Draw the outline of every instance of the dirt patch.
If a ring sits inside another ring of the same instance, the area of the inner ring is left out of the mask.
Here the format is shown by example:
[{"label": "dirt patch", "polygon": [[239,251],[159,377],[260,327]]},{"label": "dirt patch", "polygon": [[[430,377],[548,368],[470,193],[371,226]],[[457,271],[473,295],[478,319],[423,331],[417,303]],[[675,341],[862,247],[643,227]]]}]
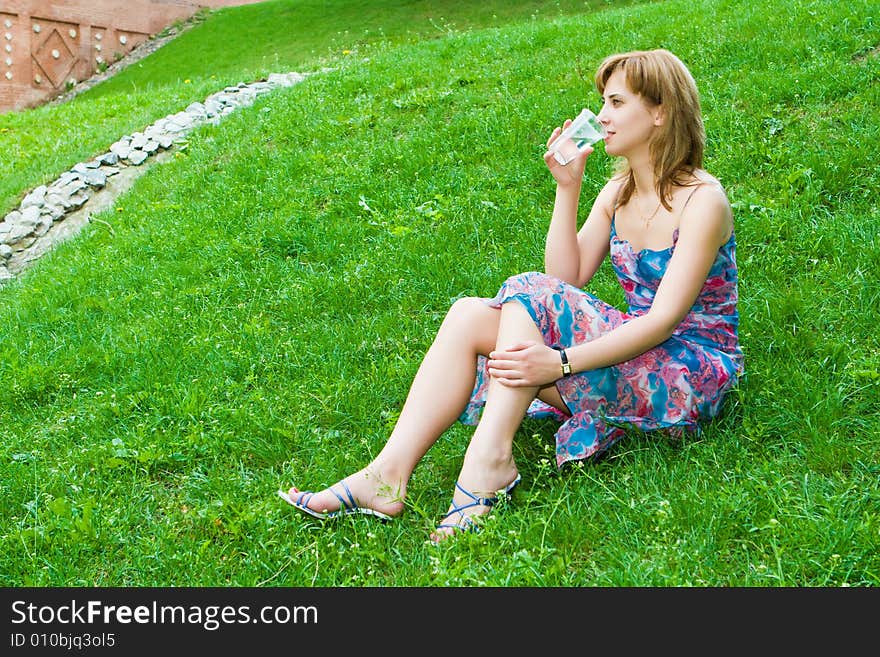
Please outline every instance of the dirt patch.
[{"label": "dirt patch", "polygon": [[856,63],[863,63],[869,59],[874,58],[880,55],[880,44],[875,45],[875,46],[862,51],[853,56],[852,61]]}]

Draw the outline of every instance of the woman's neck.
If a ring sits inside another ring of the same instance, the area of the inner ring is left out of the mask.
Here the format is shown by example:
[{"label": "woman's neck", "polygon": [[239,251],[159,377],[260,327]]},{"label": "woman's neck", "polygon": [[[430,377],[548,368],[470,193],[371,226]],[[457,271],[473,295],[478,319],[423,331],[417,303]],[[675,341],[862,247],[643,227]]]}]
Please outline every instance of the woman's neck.
[{"label": "woman's neck", "polygon": [[635,192],[641,199],[648,199],[657,198],[657,193],[653,168],[648,161],[640,165],[630,161],[630,168],[635,186]]}]

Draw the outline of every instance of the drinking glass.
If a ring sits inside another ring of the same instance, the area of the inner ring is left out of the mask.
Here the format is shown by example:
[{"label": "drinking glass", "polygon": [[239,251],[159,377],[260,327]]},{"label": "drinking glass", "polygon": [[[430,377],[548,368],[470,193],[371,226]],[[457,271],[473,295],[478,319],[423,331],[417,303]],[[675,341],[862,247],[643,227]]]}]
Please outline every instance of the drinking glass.
[{"label": "drinking glass", "polygon": [[606,135],[606,131],[594,113],[585,107],[581,112],[563,132],[550,144],[549,149],[560,164],[564,165],[569,163],[589,146],[603,139]]}]

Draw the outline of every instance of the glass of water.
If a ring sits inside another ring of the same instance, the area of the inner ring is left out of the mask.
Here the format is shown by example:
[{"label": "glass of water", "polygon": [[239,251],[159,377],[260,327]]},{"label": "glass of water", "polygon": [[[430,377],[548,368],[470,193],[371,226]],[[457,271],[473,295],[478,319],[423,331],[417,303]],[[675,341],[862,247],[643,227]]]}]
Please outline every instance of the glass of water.
[{"label": "glass of water", "polygon": [[606,132],[594,113],[585,107],[581,112],[563,132],[550,144],[549,149],[560,164],[564,165],[569,163],[589,146],[605,138]]}]

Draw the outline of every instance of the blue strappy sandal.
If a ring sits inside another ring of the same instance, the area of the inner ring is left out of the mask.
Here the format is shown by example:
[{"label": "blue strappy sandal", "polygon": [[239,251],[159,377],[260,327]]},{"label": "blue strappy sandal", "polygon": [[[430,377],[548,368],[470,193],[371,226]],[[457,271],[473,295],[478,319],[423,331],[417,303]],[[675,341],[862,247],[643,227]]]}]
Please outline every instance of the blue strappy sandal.
[{"label": "blue strappy sandal", "polygon": [[452,514],[459,513],[458,522],[454,524],[442,522],[437,527],[437,529],[448,528],[465,532],[478,532],[480,529],[479,525],[469,516],[463,513],[464,510],[472,507],[481,506],[493,507],[499,502],[501,496],[509,497],[513,490],[521,481],[521,475],[518,474],[514,480],[507,486],[497,492],[496,496],[487,498],[478,497],[461,486],[459,482],[455,483],[455,487],[473,501],[460,505],[456,504],[454,500],[451,503],[453,508],[441,519],[445,522]]},{"label": "blue strappy sandal", "polygon": [[338,510],[330,512],[318,512],[308,507],[308,502],[315,493],[306,491],[300,493],[294,500],[286,491],[277,490],[279,496],[295,508],[311,516],[322,520],[326,520],[354,514],[359,514],[373,516],[385,522],[392,520],[391,516],[371,509],[358,506],[348,486],[344,481],[340,481],[341,486],[345,489],[346,499],[331,487],[330,490],[340,501],[341,506]]}]

